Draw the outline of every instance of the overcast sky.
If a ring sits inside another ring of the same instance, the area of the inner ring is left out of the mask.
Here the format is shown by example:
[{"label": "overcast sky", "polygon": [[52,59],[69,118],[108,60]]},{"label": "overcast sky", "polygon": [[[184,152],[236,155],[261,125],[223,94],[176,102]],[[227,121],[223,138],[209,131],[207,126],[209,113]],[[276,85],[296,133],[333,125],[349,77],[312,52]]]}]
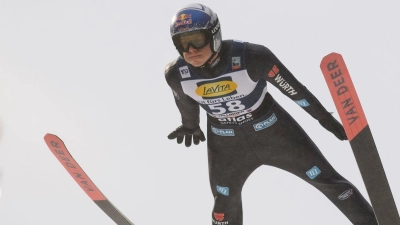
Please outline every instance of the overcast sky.
[{"label": "overcast sky", "polygon": [[[70,152],[103,193],[136,225],[157,224],[185,224],[198,225],[211,224],[213,197],[209,186],[206,144],[188,148],[167,139],[167,135],[180,124],[180,115],[175,105],[172,93],[164,78],[164,66],[178,56],[169,35],[169,24],[172,16],[177,9],[191,2],[179,0],[138,2],[123,0],[108,1],[80,0],[57,1],[47,0],[0,0],[0,182],[2,190],[0,201],[0,225],[54,225],[85,224],[108,225],[114,224],[90,199],[74,181],[48,149],[43,139],[45,133],[53,133],[63,139]],[[398,85],[400,73],[400,35],[398,31],[400,17],[396,1],[295,0],[279,1],[202,1],[219,15],[223,39],[237,39],[264,45],[271,49],[289,69],[320,101],[338,119],[338,115],[319,66],[322,57],[332,52],[341,53],[346,62],[371,129],[398,207],[400,203],[400,193],[398,132],[400,107]],[[248,180],[243,190],[244,224],[324,225],[351,224],[343,214],[316,189],[293,175],[275,168],[264,166],[255,171]],[[269,84],[271,94],[304,128],[338,172],[358,187],[367,199],[369,199],[349,143],[340,141],[291,100]],[[201,111],[201,128],[206,131],[205,112]]]}]

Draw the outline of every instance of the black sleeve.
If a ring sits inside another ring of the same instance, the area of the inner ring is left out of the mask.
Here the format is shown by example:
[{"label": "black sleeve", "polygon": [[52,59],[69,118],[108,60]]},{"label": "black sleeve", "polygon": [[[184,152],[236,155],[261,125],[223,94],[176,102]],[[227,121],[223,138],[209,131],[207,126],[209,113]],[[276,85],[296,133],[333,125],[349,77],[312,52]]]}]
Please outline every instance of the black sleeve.
[{"label": "black sleeve", "polygon": [[246,47],[246,62],[249,74],[253,79],[264,79],[273,85],[285,95],[294,101],[313,117],[318,120],[328,114],[327,110],[322,105],[314,95],[303,85],[297,80],[294,76],[281,62],[269,49],[261,45],[250,44],[248,43]]},{"label": "black sleeve", "polygon": [[182,121],[182,125],[187,128],[191,129],[199,126],[199,104],[194,100],[184,93],[178,76],[179,76],[178,70],[174,61],[166,66],[165,73],[165,77],[167,82],[170,87],[175,98],[175,102],[181,114]]}]

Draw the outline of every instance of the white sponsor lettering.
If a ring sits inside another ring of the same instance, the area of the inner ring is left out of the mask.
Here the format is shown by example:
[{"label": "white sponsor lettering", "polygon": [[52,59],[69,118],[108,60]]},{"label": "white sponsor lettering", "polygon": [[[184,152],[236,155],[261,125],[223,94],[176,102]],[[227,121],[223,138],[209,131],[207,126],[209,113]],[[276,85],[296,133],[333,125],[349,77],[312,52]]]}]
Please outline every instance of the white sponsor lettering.
[{"label": "white sponsor lettering", "polygon": [[291,95],[296,95],[297,93],[294,88],[285,81],[286,80],[279,75],[281,74],[277,74],[276,78],[275,76],[275,80],[279,85],[280,87]]},{"label": "white sponsor lettering", "polygon": [[217,119],[219,120],[221,124],[228,125],[241,125],[248,122],[253,120],[252,114],[250,113],[236,117],[232,117],[224,118]]},{"label": "white sponsor lettering", "polygon": [[214,33],[217,32],[219,29],[220,25],[219,21],[216,26],[212,29],[212,34],[216,34]]},{"label": "white sponsor lettering", "polygon": [[217,221],[213,219],[212,220],[213,224],[220,225],[228,225],[229,223],[229,221],[221,222]]}]

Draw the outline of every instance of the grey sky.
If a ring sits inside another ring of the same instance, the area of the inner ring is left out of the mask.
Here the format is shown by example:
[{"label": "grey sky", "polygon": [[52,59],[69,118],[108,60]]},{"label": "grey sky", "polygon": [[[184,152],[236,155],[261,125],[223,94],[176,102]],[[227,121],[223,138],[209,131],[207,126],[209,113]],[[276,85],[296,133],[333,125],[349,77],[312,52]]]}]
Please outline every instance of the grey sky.
[{"label": "grey sky", "polygon": [[[174,0],[154,2],[146,0],[139,5],[134,1],[105,1],[83,0],[53,1],[0,0],[0,162],[2,193],[0,200],[0,225],[53,225],[86,224],[107,225],[113,223],[90,199],[73,180],[47,148],[43,138],[46,133],[54,133],[62,139],[73,156],[102,192],[128,217],[137,225],[154,224],[210,224],[213,199],[208,181],[206,144],[188,148],[169,140],[165,137],[180,124],[180,115],[175,106],[173,96],[163,76],[164,66],[178,56],[169,36],[169,23],[175,10],[191,2]],[[345,59],[369,123],[398,207],[400,203],[399,154],[397,130],[400,124],[399,117],[398,85],[400,73],[400,35],[398,31],[400,17],[396,1],[391,0],[375,1],[314,0],[296,1],[208,1],[200,2],[214,9],[220,19],[223,39],[237,39],[264,45],[271,49],[304,85],[339,119],[338,115],[319,67],[322,57],[332,52],[341,53]],[[325,225],[350,224],[334,205],[314,188],[289,173],[265,165],[251,175],[243,189],[244,224]],[[356,185],[366,198],[368,197],[349,144],[338,140],[296,104],[270,85],[269,91],[299,122],[339,173]],[[205,130],[205,112],[201,111],[201,127]]]}]

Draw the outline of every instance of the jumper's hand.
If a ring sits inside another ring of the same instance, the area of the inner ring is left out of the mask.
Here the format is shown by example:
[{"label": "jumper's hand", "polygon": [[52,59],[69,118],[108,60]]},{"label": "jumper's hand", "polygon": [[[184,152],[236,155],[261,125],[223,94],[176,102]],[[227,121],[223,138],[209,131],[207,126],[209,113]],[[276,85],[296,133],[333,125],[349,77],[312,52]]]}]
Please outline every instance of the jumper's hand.
[{"label": "jumper's hand", "polygon": [[319,123],[326,129],[335,135],[338,139],[343,140],[348,140],[347,136],[343,127],[342,124],[341,124],[329,113],[324,117],[319,120]]},{"label": "jumper's hand", "polygon": [[205,141],[205,137],[200,127],[198,127],[191,129],[186,128],[182,126],[179,126],[179,127],[168,135],[168,139],[177,139],[177,143],[180,144],[182,143],[184,138],[185,138],[185,145],[186,147],[190,147],[192,142],[192,136],[193,138],[193,143],[196,145],[198,145],[200,141]]}]

